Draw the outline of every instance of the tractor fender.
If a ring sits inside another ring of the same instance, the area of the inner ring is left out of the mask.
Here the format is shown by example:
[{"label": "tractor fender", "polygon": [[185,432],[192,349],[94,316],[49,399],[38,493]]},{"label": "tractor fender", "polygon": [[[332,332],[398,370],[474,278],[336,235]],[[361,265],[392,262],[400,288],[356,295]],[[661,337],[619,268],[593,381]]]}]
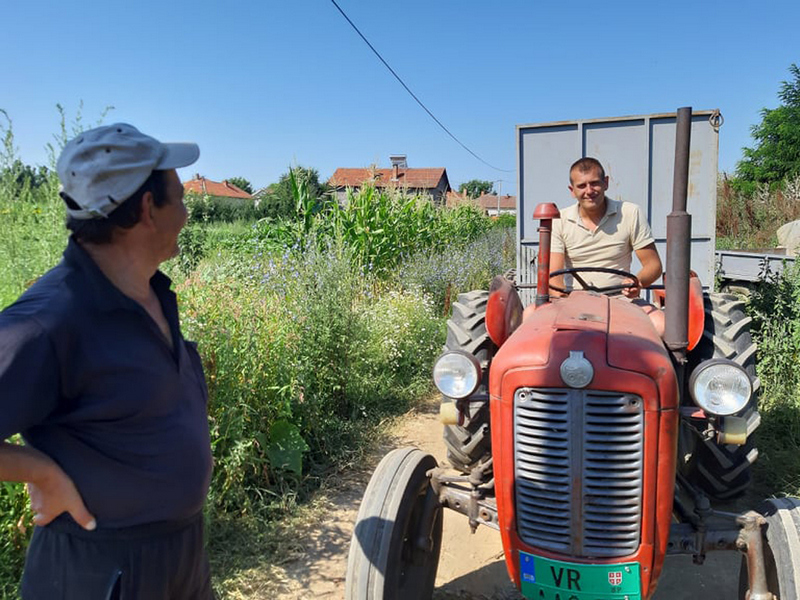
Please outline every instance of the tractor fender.
[{"label": "tractor fender", "polygon": [[[699,278],[695,272],[691,270],[689,279],[688,328],[688,345],[687,350],[690,351],[696,347],[703,335],[705,314],[702,284]],[[666,289],[658,289],[653,291],[657,303],[662,309],[666,304]]]},{"label": "tractor fender", "polygon": [[523,309],[521,301],[515,288],[507,278],[500,276],[496,276],[491,283],[486,312],[486,329],[490,338],[499,348],[518,327],[522,321]]}]

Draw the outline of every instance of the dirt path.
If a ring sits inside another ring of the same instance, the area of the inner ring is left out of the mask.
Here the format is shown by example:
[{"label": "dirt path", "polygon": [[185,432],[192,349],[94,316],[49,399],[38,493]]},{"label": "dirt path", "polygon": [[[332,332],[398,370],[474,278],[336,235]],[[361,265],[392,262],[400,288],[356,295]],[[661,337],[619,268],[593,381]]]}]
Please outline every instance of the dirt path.
[{"label": "dirt path", "polygon": [[[371,470],[339,481],[324,497],[320,520],[309,523],[297,532],[297,540],[303,540],[301,553],[281,566],[271,569],[272,584],[268,592],[247,597],[281,600],[339,600],[343,597],[346,566],[351,533],[363,492],[371,474]],[[522,598],[509,581],[504,562],[499,533],[486,527],[480,527],[475,534],[471,534],[466,518],[452,511],[445,511],[443,543],[434,596],[435,600],[517,600]],[[730,600],[736,597],[739,557],[734,554],[709,555],[705,567],[694,566],[688,557],[668,557],[655,600],[676,600],[701,597],[705,600]],[[438,419],[438,403],[434,401],[404,416],[395,427],[387,445],[375,453],[373,467],[390,448],[412,445],[432,454],[441,460],[445,455],[441,425]]]}]

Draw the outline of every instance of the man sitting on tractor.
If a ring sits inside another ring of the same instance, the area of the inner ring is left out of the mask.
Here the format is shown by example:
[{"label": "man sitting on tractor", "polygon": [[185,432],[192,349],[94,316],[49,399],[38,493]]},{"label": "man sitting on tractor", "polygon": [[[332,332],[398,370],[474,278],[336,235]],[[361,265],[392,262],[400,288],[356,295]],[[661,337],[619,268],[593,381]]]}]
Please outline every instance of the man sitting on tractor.
[{"label": "man sitting on tractor", "polygon": [[[662,265],[650,227],[635,204],[606,198],[609,180],[600,162],[595,158],[583,157],[570,167],[570,191],[577,203],[560,211],[560,218],[553,221],[551,253],[551,273],[564,268],[597,268],[630,271],[633,251],[642,265],[636,280],[615,274],[599,272],[580,273],[580,278],[589,286],[600,288],[620,285],[619,294],[639,306],[649,315],[660,336],[664,333],[664,313],[638,296],[640,291],[655,282],[662,275]],[[563,276],[556,276],[551,280],[557,287],[563,288]],[[552,290],[553,296],[560,297],[564,293]],[[575,287],[583,287],[576,276]]]}]

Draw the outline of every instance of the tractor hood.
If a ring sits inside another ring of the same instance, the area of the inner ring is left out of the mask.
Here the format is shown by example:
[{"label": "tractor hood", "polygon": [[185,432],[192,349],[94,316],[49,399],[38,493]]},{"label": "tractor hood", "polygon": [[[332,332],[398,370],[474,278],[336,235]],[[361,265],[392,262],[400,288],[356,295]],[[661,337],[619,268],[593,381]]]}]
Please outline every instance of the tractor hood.
[{"label": "tractor hood", "polygon": [[[557,369],[571,351],[581,351],[595,359],[601,358],[604,366],[647,376],[660,386],[664,377],[675,378],[669,355],[648,316],[638,307],[630,302],[590,292],[576,291],[567,298],[543,305],[535,309],[527,308],[523,322],[498,351],[493,361],[490,382],[492,395],[500,395],[500,379],[497,367],[505,374],[511,370],[551,366]],[[677,397],[662,398],[661,408],[675,408]]]}]

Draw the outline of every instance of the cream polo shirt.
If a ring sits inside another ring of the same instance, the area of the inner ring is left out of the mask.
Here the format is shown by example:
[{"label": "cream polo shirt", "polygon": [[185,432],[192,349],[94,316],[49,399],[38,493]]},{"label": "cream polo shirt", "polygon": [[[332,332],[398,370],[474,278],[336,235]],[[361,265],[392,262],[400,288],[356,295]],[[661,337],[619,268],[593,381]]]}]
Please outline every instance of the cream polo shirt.
[{"label": "cream polo shirt", "polygon": [[[643,248],[654,242],[650,227],[635,204],[606,198],[607,210],[595,231],[591,231],[583,224],[579,214],[577,203],[560,211],[561,218],[553,220],[551,252],[565,254],[565,267],[602,267],[630,271],[633,251]],[[588,283],[600,287],[619,284],[624,278],[615,275],[599,273],[588,273],[580,275]],[[580,284],[574,282],[575,288],[581,288]]]}]

